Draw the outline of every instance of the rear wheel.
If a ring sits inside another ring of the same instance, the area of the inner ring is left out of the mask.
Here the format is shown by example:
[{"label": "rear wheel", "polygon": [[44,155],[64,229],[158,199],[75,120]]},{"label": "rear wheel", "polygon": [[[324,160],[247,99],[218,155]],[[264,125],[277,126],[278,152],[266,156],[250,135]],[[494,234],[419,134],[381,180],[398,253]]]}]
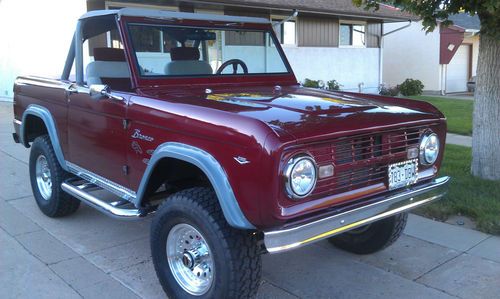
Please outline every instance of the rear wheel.
[{"label": "rear wheel", "polygon": [[61,188],[61,184],[71,175],[62,169],[57,159],[48,135],[43,135],[35,139],[31,147],[29,168],[30,170],[30,179],[33,192],[36,202],[42,212],[49,217],[62,217],[74,213],[80,205],[80,201],[66,193]]},{"label": "rear wheel", "polygon": [[337,247],[346,251],[358,254],[370,254],[381,250],[393,244],[401,235],[406,225],[408,214],[406,213],[402,213],[361,227],[347,232],[334,237],[329,238],[330,242]]},{"label": "rear wheel", "polygon": [[256,237],[253,233],[234,229],[228,225],[220,208],[216,196],[212,190],[207,188],[194,188],[181,191],[169,197],[157,210],[151,228],[151,248],[154,265],[157,275],[164,290],[170,298],[250,298],[255,296],[261,276],[261,260]]}]

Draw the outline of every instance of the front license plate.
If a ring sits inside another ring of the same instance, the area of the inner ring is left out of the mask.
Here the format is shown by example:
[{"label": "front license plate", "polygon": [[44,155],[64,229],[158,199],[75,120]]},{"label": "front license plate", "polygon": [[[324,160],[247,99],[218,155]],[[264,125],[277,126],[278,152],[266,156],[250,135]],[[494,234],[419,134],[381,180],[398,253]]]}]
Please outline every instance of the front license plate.
[{"label": "front license plate", "polygon": [[418,168],[417,159],[413,159],[415,160],[410,160],[402,162],[391,164],[388,167],[388,184],[389,190],[397,189],[403,187],[410,185],[416,182],[418,178]]}]

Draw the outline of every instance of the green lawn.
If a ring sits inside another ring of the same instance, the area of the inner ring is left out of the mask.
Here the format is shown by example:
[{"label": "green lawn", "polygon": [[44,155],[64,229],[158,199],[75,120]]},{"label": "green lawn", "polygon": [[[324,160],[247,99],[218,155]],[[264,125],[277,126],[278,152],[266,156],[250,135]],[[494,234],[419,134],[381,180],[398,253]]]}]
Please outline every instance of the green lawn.
[{"label": "green lawn", "polygon": [[478,229],[484,232],[493,234],[500,235],[500,182],[484,180],[470,176],[471,148],[447,144],[446,146],[445,155],[440,175],[448,175],[452,177],[448,194],[442,200],[430,205],[424,207],[416,211],[419,214],[444,221],[448,216],[459,214],[470,217],[476,221]]},{"label": "green lawn", "polygon": [[464,100],[456,99],[451,98],[447,99],[437,97],[427,96],[413,96],[412,99],[421,100],[429,102],[442,111],[447,118],[448,132],[453,133],[464,135],[472,135],[472,121],[473,101]]}]

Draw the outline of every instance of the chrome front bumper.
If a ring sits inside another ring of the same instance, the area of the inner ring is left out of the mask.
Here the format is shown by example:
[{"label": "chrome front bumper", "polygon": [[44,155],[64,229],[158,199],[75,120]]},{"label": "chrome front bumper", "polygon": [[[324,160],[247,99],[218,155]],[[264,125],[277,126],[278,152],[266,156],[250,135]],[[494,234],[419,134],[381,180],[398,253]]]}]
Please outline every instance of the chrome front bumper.
[{"label": "chrome front bumper", "polygon": [[294,226],[279,230],[264,231],[264,243],[268,252],[273,253],[282,252],[300,247],[356,228],[426,204],[437,200],[446,194],[450,177],[445,177],[437,178],[426,184],[412,187],[402,192],[390,195],[374,203],[311,222]]}]

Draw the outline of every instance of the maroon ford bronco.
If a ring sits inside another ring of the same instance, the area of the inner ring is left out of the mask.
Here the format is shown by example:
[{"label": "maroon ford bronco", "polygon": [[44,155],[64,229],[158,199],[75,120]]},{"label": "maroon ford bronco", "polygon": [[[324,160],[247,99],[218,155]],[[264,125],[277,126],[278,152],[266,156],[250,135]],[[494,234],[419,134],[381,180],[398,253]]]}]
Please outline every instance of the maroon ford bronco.
[{"label": "maroon ford bronco", "polygon": [[369,254],[387,247],[399,237],[405,227],[408,210],[439,199],[446,191],[448,177],[437,177],[445,143],[446,123],[443,114],[430,104],[412,100],[343,92],[333,92],[304,88],[299,85],[268,20],[256,18],[195,14],[125,8],[120,10],[92,11],[79,18],[61,78],[18,77],[14,87],[14,140],[31,149],[29,168],[31,184],[37,205],[49,218],[73,214],[83,202],[108,215],[121,219],[140,219],[152,214],[151,252],[158,279],[170,298],[220,298],[253,297],[256,293],[261,275],[261,254],[291,250],[324,239],[345,250],[360,254]]}]

